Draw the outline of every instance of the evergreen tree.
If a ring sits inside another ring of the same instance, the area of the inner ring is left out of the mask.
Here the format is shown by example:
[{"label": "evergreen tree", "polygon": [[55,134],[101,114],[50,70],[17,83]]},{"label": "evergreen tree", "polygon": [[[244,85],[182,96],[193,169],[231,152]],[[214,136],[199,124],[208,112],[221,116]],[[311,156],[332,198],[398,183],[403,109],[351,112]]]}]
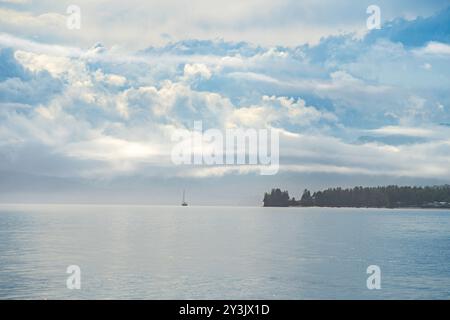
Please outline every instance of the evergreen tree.
[{"label": "evergreen tree", "polygon": [[266,193],[263,200],[264,206],[265,207],[288,207],[290,204],[290,198],[288,192],[289,191],[282,191],[278,188],[276,189],[272,189],[271,193],[269,194]]},{"label": "evergreen tree", "polygon": [[358,186],[351,189],[335,188],[329,188],[325,190],[315,192],[311,195],[310,191],[305,189],[299,202],[294,199],[290,199],[287,191],[282,191],[279,189],[272,189],[271,194],[265,193],[264,198],[264,206],[298,206],[341,207],[363,207],[386,208],[411,207],[436,208],[450,208],[450,185],[427,187],[416,187],[391,185],[383,187],[366,187]]},{"label": "evergreen tree", "polygon": [[309,190],[305,189],[302,196],[300,201],[300,205],[306,207],[313,206],[314,204],[313,199]]}]

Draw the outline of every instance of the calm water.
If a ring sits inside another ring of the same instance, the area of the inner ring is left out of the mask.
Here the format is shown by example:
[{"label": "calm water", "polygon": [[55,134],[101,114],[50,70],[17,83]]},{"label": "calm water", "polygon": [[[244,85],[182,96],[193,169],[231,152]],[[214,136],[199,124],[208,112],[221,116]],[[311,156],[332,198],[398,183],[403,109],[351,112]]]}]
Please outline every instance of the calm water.
[{"label": "calm water", "polygon": [[[450,211],[421,210],[268,208],[119,206],[49,205],[0,205],[0,298],[5,299],[111,299],[302,299],[335,299],[450,298]],[[368,290],[366,286],[366,268],[370,265],[379,265],[382,273],[381,290]],[[81,269],[81,290],[66,289],[66,267],[77,264]]]}]

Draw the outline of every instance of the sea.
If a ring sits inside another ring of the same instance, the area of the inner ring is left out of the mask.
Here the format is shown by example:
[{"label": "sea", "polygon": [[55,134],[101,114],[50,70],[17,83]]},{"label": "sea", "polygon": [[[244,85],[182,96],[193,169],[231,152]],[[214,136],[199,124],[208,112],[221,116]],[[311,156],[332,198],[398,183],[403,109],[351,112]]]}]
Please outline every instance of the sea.
[{"label": "sea", "polygon": [[65,205],[1,204],[0,209],[0,299],[294,299],[450,299],[450,210],[326,208],[292,208],[176,206],[78,205]]}]

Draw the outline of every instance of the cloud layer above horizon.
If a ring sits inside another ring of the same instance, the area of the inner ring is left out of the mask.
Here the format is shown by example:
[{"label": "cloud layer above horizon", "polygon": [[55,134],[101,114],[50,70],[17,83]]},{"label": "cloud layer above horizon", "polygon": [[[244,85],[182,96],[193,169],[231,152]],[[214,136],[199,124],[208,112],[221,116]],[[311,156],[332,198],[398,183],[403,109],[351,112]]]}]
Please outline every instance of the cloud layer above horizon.
[{"label": "cloud layer above horizon", "polygon": [[[335,173],[346,175],[386,175],[450,180],[450,9],[443,6],[444,1],[432,1],[426,6],[415,1],[401,2],[387,7],[385,16],[394,19],[384,23],[381,29],[361,34],[358,25],[365,26],[365,11],[352,14],[350,2],[344,1],[333,15],[322,10],[334,6],[331,2],[304,1],[300,3],[285,0],[276,11],[269,2],[249,1],[222,12],[213,10],[205,1],[195,1],[192,8],[200,8],[188,14],[192,22],[176,21],[182,7],[169,14],[176,2],[158,3],[149,14],[167,12],[158,16],[161,25],[157,35],[166,34],[163,45],[136,45],[135,39],[143,43],[150,40],[146,36],[136,35],[130,50],[125,50],[130,34],[142,21],[137,13],[148,7],[138,2],[131,1],[130,17],[126,17],[122,7],[114,2],[97,16],[116,39],[91,26],[87,13],[101,5],[85,4],[86,26],[94,31],[89,35],[79,35],[72,45],[66,29],[47,34],[49,30],[57,29],[64,16],[41,11],[53,7],[47,0],[34,7],[24,1],[3,1],[0,13],[0,171],[62,177],[80,177],[91,179],[128,175],[202,178],[232,174],[245,175],[258,170],[250,167],[177,167],[170,162],[171,136],[176,129],[191,130],[195,121],[202,120],[205,128],[276,128],[280,133],[280,172]],[[281,36],[279,45],[275,45],[277,32],[297,26],[294,13],[303,10],[303,20],[313,32],[303,39],[304,44],[292,46],[294,39]],[[192,39],[192,35],[202,38],[213,38],[214,31],[233,41]],[[260,42],[262,25],[267,26],[268,43]],[[95,39],[101,41],[86,49],[85,44]],[[263,4],[267,5],[256,15],[254,8]],[[186,34],[176,31],[186,25]],[[340,28],[346,32],[334,32]]]}]

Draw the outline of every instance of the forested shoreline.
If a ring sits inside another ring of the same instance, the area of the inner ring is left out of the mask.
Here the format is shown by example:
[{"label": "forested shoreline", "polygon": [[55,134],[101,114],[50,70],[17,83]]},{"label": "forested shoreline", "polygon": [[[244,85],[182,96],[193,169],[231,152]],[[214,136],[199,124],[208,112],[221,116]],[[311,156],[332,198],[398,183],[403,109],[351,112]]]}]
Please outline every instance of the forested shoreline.
[{"label": "forested shoreline", "polygon": [[422,208],[450,208],[450,185],[421,187],[411,186],[400,186],[393,185],[389,186],[367,187],[360,186],[352,188],[330,188],[312,193],[305,188],[299,200],[290,197],[288,191],[282,191],[278,188],[272,189],[270,193],[265,193],[263,201],[264,207],[287,207],[291,206],[312,207],[346,207],[389,208],[409,208],[413,207]]}]

